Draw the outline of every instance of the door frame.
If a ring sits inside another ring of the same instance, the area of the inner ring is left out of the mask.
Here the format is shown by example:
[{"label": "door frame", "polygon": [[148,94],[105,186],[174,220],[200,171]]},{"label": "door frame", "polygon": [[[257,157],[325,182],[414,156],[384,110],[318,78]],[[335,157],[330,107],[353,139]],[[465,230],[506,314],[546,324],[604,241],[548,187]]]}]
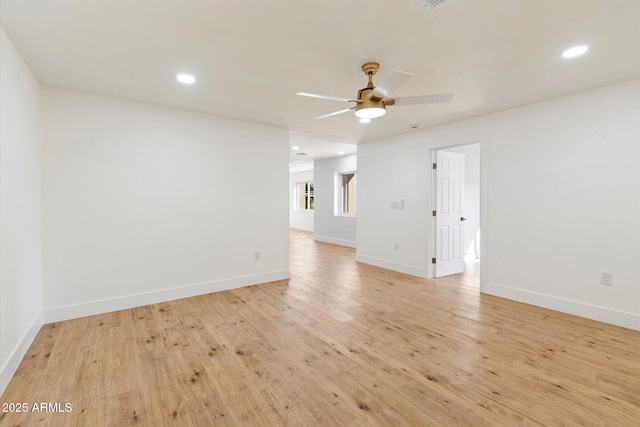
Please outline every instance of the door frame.
[{"label": "door frame", "polygon": [[437,189],[436,172],[432,165],[436,163],[437,151],[452,148],[476,144],[480,144],[480,245],[480,293],[485,289],[488,282],[488,261],[489,257],[488,244],[490,234],[488,226],[489,222],[488,209],[488,173],[489,169],[488,142],[488,138],[484,136],[478,137],[470,137],[453,140],[436,142],[430,145],[427,168],[431,171],[429,175],[430,182],[429,186],[430,190],[428,217],[429,215],[429,243],[427,264],[428,264],[427,272],[430,279],[435,278],[435,265],[430,261],[435,258],[436,250],[436,224],[435,217],[432,216],[432,212],[436,209],[436,193]]}]

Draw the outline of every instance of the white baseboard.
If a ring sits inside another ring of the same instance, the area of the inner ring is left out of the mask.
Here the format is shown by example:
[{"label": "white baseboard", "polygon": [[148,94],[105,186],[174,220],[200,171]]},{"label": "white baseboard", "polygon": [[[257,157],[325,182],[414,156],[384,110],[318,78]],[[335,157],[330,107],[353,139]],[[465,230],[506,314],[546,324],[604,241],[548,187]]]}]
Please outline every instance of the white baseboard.
[{"label": "white baseboard", "polygon": [[356,261],[399,272],[423,278],[427,278],[427,271],[422,267],[401,263],[394,261],[358,254],[356,254],[355,259]]},{"label": "white baseboard", "polygon": [[17,369],[22,360],[26,354],[30,346],[43,325],[43,314],[41,311],[33,321],[16,346],[13,350],[8,358],[0,369],[0,396],[3,393]]},{"label": "white baseboard", "polygon": [[355,248],[356,248],[356,241],[347,240],[330,237],[324,236],[314,235],[314,240],[317,241],[328,243]]},{"label": "white baseboard", "polygon": [[493,283],[489,283],[481,287],[481,292],[557,311],[607,323],[636,330],[640,330],[640,315],[585,303],[510,287]]},{"label": "white baseboard", "polygon": [[291,226],[288,228],[295,230],[299,230],[303,231],[312,232],[314,231],[313,227],[295,226]]},{"label": "white baseboard", "polygon": [[71,305],[47,308],[43,311],[45,323],[49,323],[137,307],[146,305],[153,304],[205,294],[233,289],[256,284],[286,279],[290,278],[290,270],[286,269],[214,281],[194,284],[148,292],[129,295]]}]

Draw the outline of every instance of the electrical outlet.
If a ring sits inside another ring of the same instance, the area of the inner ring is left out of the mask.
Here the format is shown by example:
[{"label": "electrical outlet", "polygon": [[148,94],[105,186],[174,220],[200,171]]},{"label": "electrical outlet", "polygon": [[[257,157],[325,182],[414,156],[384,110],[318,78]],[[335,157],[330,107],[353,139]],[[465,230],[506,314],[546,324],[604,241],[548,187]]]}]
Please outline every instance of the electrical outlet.
[{"label": "electrical outlet", "polygon": [[613,274],[608,272],[601,272],[601,277],[600,282],[602,285],[611,286],[612,286],[612,284]]},{"label": "electrical outlet", "polygon": [[261,252],[259,251],[255,251],[254,256],[254,260],[256,260],[256,261],[261,259]]},{"label": "electrical outlet", "polygon": [[399,243],[394,243],[394,250],[397,250],[395,251],[399,250]]}]

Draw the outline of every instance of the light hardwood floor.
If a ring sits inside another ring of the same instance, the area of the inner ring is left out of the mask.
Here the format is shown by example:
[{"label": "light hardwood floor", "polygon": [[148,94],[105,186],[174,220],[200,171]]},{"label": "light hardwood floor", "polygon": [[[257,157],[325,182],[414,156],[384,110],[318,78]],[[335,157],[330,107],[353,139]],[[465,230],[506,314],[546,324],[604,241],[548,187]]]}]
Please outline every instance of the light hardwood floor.
[{"label": "light hardwood floor", "polygon": [[[163,426],[450,426],[557,426],[638,426],[640,418],[640,333],[479,293],[473,264],[465,274],[434,280],[421,279],[354,262],[354,249],[313,242],[311,233],[291,232],[291,279],[43,326],[0,402],[28,403],[29,413],[0,413],[0,424],[32,426]],[[34,402],[71,403],[72,412],[40,413],[31,411]]]}]

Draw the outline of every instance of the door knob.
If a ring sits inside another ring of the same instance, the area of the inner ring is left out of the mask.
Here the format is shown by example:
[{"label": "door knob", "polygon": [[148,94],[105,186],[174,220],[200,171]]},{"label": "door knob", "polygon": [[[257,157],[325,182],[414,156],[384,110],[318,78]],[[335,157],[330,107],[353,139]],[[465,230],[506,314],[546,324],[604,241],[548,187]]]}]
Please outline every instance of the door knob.
[{"label": "door knob", "polygon": [[465,221],[468,219],[464,217],[461,217],[460,219],[461,221]]}]

